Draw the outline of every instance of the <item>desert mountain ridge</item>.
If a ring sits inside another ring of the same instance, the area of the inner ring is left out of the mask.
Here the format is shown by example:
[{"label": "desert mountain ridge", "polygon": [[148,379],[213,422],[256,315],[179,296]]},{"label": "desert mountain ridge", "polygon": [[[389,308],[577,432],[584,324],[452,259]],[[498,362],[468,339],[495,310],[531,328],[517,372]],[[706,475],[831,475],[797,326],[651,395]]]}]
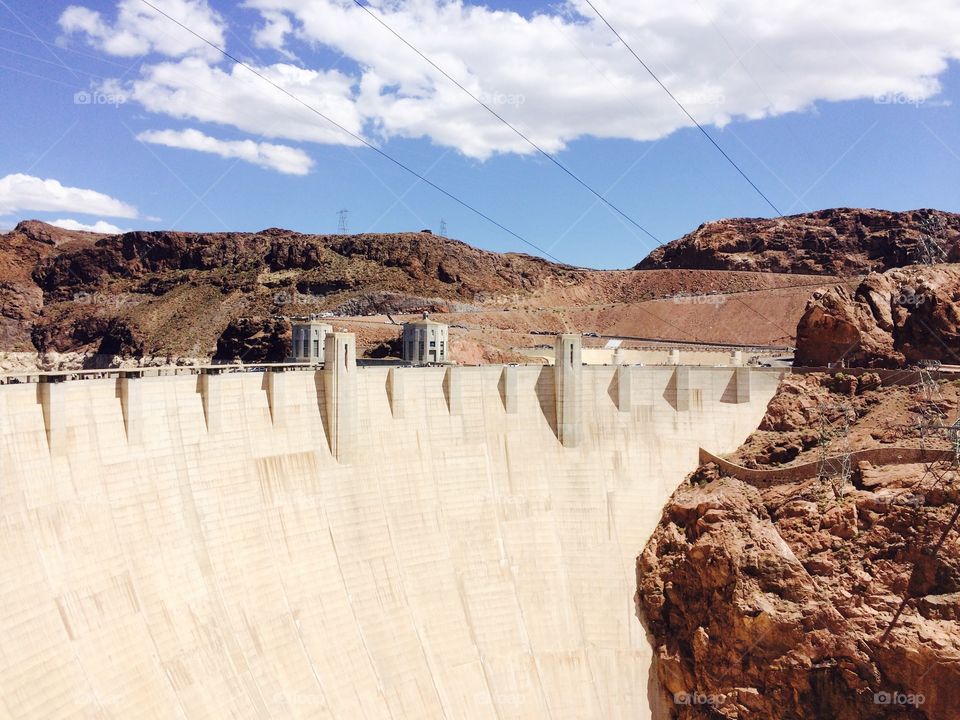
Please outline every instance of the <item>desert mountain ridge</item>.
[{"label": "desert mountain ridge", "polygon": [[758,271],[823,275],[858,275],[919,263],[924,256],[921,238],[924,234],[934,236],[946,253],[943,262],[960,262],[960,215],[932,209],[920,209],[898,212],[873,209],[835,208],[777,218],[734,218],[705,223],[683,237],[660,246],[634,267],[639,270],[679,268],[698,269]]},{"label": "desert mountain ridge", "polygon": [[[271,318],[322,312],[341,318],[428,311],[445,314],[447,322],[469,328],[470,341],[502,351],[514,345],[531,345],[537,334],[570,331],[697,341],[792,345],[808,299],[816,289],[844,281],[844,277],[915,263],[921,236],[933,227],[953,261],[960,252],[960,216],[929,209],[898,213],[875,210],[834,209],[776,219],[739,219],[713,222],[657,249],[632,270],[593,270],[560,264],[522,253],[496,253],[427,232],[350,235],[310,235],[274,227],[255,232],[136,231],[115,235],[66,230],[31,219],[0,236],[0,351],[73,353],[128,357],[156,355],[210,358],[223,334],[244,324],[259,333]],[[380,345],[397,331],[389,327],[353,328],[364,351]],[[716,302],[699,304],[685,299],[716,295]]]}]

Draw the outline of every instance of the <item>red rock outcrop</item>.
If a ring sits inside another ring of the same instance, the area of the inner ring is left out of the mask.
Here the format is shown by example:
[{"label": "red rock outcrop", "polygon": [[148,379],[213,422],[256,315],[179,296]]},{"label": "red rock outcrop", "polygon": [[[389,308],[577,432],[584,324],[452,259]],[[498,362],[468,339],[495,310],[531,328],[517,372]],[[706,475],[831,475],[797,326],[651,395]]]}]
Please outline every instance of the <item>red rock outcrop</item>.
[{"label": "red rock outcrop", "polygon": [[950,262],[960,262],[960,215],[932,210],[893,212],[880,210],[838,208],[771,219],[755,218],[727,219],[706,223],[679,239],[655,249],[635,269],[682,268],[765,271],[783,273],[846,275],[879,271],[916,263],[924,255],[919,241],[926,222],[939,226],[936,232]]},{"label": "red rock outcrop", "polygon": [[231,322],[218,340],[213,359],[216,362],[242,362],[246,363],[285,362],[292,351],[292,337],[290,323],[278,318],[241,318]]},{"label": "red rock outcrop", "polygon": [[[940,464],[939,479],[923,465],[873,467],[863,462],[839,497],[829,480],[819,478],[752,485],[725,475],[714,465],[704,465],[669,500],[658,527],[637,562],[637,610],[654,643],[655,669],[669,717],[685,720],[721,718],[761,720],[863,720],[879,718],[955,720],[960,699],[960,485],[956,471]],[[798,429],[795,391],[784,402],[774,404],[765,426]],[[857,426],[865,430],[878,424],[871,408],[880,406],[878,391],[865,391],[870,397],[859,404]],[[830,378],[802,380],[827,387]]]},{"label": "red rock outcrop", "polygon": [[305,293],[315,289],[327,294],[363,285],[407,291],[444,290],[445,296],[472,299],[475,293],[536,288],[549,276],[562,275],[572,269],[522,254],[500,254],[480,250],[457,241],[419,233],[337,236],[308,235],[273,228],[259,233],[228,233],[136,232],[103,237],[91,246],[70,248],[38,264],[33,276],[47,296],[62,298],[110,279],[141,281],[157,273],[217,272],[225,290],[243,286],[244,279],[253,281],[258,273],[296,271]]},{"label": "red rock outcrop", "polygon": [[897,368],[925,359],[935,359],[947,364],[960,364],[960,265],[933,265],[897,269],[870,274],[852,293],[845,285],[815,292],[798,324],[797,335],[796,364],[803,366],[823,366],[843,360],[848,366]]},{"label": "red rock outcrop", "polygon": [[58,246],[91,244],[97,236],[85,233],[62,231],[58,228],[34,221],[21,222],[11,233],[0,235],[0,348],[7,350],[31,350],[31,327],[41,313],[44,302],[43,292],[31,275],[38,265],[59,252]]}]

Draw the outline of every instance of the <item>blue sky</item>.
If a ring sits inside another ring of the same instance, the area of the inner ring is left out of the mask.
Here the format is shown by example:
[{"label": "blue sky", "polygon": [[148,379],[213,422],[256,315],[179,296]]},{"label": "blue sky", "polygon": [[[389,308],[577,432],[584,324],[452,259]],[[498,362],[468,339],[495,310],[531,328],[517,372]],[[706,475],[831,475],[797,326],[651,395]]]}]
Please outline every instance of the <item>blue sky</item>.
[{"label": "blue sky", "polygon": [[[128,0],[126,21],[114,1],[86,1],[67,12],[69,3],[4,0],[0,5],[0,80],[4,102],[0,131],[0,227],[28,217],[93,225],[99,221],[124,229],[253,230],[277,226],[315,233],[336,231],[338,209],[348,208],[350,232],[434,229],[445,219],[450,236],[490,250],[531,251],[528,247],[396,168],[367,148],[346,146],[315,116],[253,78],[238,80],[240,72],[176,28],[161,31],[136,0]],[[757,28],[731,17],[723,2],[697,4],[703,18],[652,9],[646,20],[608,0],[609,17],[706,124],[708,130],[785,214],[836,206],[960,209],[959,19],[948,3],[924,2],[919,20],[877,0],[875,22],[895,40],[862,29],[853,0],[804,26],[791,17],[760,17],[742,0]],[[227,44],[228,49],[288,86],[391,154],[564,262],[602,268],[631,266],[649,252],[653,243],[515,137],[371,21],[332,1],[252,0],[245,6],[199,0],[169,0],[159,5]],[[711,219],[775,214],[684,118],[635,61],[580,8],[510,2],[452,7],[422,0],[379,8],[393,25],[468,84],[663,242],[673,239]],[[915,34],[933,19],[943,34]],[[782,19],[782,37],[764,30]],[[824,22],[834,35],[819,47]],[[277,33],[258,32],[282,17]]]}]

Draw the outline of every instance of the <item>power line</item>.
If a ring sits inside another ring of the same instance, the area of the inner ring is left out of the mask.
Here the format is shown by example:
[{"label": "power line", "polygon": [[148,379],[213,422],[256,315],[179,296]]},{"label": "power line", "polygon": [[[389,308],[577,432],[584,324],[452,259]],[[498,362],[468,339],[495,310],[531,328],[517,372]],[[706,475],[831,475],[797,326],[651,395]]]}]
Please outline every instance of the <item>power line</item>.
[{"label": "power line", "polygon": [[541,147],[528,136],[472,92],[407,40],[368,7],[357,0],[353,0],[354,4],[370,16],[467,95],[539,153],[546,158],[611,209],[659,244],[660,240],[637,221],[612,203],[565,165]]},{"label": "power line", "polygon": [[528,240],[461,198],[433,182],[406,164],[376,146],[361,136],[348,129],[227,51],[146,0],[140,1],[152,9],[241,67],[272,86],[293,100],[379,155],[447,197],[515,238],[555,262],[562,263],[559,259],[534,243]]},{"label": "power line", "polygon": [[779,209],[760,189],[712,137],[684,106],[634,50],[596,7],[591,0],[584,0],[622,44],[633,56],[689,119],[721,154],[737,171],[747,182],[779,216],[784,215]]}]

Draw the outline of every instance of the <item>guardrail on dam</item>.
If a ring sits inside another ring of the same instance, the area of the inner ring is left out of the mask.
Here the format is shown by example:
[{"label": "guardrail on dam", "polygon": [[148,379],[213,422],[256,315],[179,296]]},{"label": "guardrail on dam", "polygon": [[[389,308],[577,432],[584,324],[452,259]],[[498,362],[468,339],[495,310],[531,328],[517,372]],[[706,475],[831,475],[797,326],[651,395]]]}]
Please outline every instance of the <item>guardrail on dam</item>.
[{"label": "guardrail on dam", "polygon": [[734,368],[582,366],[578,338],[561,336],[562,363],[551,366],[357,367],[352,335],[330,334],[324,369],[94,379],[0,385],[0,717],[15,718],[554,718],[652,718],[649,645],[634,610],[635,559],[655,526],[666,498],[697,462],[700,445],[720,454],[735,449],[759,422],[782,372]]}]

